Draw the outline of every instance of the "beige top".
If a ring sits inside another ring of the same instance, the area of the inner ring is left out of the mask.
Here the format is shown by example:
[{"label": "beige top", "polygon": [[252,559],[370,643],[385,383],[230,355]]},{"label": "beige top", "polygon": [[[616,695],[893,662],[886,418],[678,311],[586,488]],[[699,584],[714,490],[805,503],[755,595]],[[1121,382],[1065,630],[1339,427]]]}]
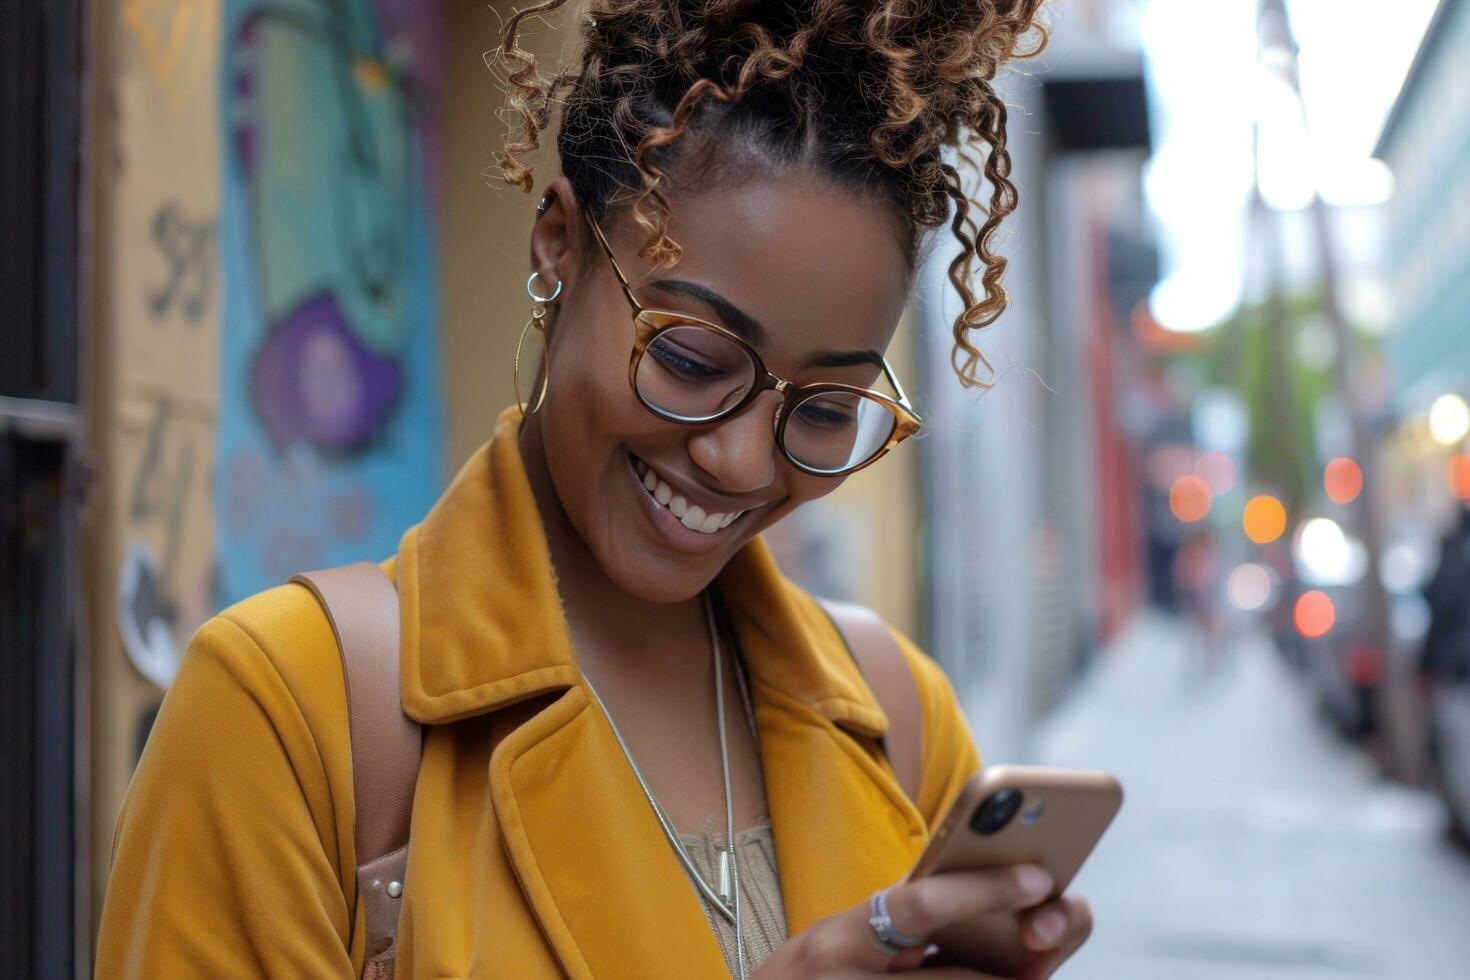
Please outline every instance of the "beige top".
[{"label": "beige top", "polygon": [[[753,973],[787,937],[783,904],[776,870],[773,839],[769,820],[736,832],[735,845],[739,871],[742,936],[748,972]],[[724,827],[717,828],[712,814],[707,820],[703,832],[680,832],[679,837],[700,875],[711,884],[718,883],[718,855],[725,838]],[[733,923],[714,911],[701,896],[706,915],[718,941],[732,976],[737,975]]]}]

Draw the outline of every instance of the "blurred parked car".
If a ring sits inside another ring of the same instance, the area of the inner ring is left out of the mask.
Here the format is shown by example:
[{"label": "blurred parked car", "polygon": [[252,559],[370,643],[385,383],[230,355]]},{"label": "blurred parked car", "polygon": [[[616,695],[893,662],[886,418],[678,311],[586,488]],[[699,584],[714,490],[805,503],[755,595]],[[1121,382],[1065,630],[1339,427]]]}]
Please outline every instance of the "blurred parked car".
[{"label": "blurred parked car", "polygon": [[1439,791],[1449,811],[1451,831],[1460,841],[1470,847],[1470,507],[1462,511],[1457,527],[1444,539],[1436,571],[1425,587],[1424,596],[1430,608],[1430,624],[1422,648],[1421,671],[1427,694],[1430,757]]},{"label": "blurred parked car", "polygon": [[1383,672],[1384,658],[1368,627],[1361,596],[1364,586],[1360,582],[1350,585],[1322,585],[1317,588],[1332,601],[1335,622],[1326,634],[1318,637],[1298,637],[1296,645],[1303,677],[1316,700],[1319,711],[1341,735],[1356,742],[1376,733],[1378,720],[1378,701]]}]

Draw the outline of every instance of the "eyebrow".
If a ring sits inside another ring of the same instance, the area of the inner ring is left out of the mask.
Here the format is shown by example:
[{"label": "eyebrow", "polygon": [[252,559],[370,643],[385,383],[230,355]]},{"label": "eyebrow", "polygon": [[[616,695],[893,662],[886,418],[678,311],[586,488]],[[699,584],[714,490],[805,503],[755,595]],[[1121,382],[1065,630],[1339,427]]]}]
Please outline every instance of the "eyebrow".
[{"label": "eyebrow", "polygon": [[686,295],[698,300],[715,311],[724,324],[753,345],[764,343],[767,335],[765,328],[755,319],[713,289],[700,283],[675,278],[660,278],[647,282],[647,286],[660,288],[667,291]]},{"label": "eyebrow", "polygon": [[[646,283],[645,287],[653,287],[688,296],[701,302],[714,311],[727,327],[754,346],[764,343],[768,332],[759,322],[715,290],[697,282],[673,278],[657,278]],[[815,352],[804,361],[803,368],[822,367],[838,368],[866,364],[883,367],[883,360],[880,352],[870,350],[828,350]]]}]

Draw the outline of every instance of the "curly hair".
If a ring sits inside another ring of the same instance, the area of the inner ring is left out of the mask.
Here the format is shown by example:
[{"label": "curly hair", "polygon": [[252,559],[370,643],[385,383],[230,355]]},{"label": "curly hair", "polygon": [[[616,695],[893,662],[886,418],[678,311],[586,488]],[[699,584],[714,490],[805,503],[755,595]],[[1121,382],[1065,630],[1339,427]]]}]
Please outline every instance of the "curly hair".
[{"label": "curly hair", "polygon": [[[537,148],[555,103],[563,108],[556,142],[563,170],[580,204],[599,219],[627,204],[647,237],[639,252],[659,269],[676,264],[683,250],[666,233],[671,208],[667,188],[693,192],[710,180],[728,182],[779,169],[807,169],[868,200],[892,205],[902,219],[904,253],[910,275],[919,261],[923,231],[948,224],[963,250],[949,265],[948,276],[966,306],[953,325],[952,365],[964,386],[985,387],[976,366],[990,367],[971,335],[995,321],[1008,305],[1001,279],[1008,261],[992,249],[1000,223],[1018,204],[1006,142],[1007,109],[992,83],[1006,61],[1036,55],[1046,44],[1047,30],[1037,17],[1042,0],[589,0],[577,68],[546,79],[519,43],[522,22],[564,6],[567,0],[548,0],[517,12],[506,23],[497,56],[508,80],[509,110],[520,126],[508,136],[501,163],[504,180],[530,194],[534,182],[521,157]],[[977,229],[959,168],[942,154],[949,147],[960,166],[980,170],[973,152],[983,143],[983,175],[992,190]],[[975,258],[984,265],[978,301],[970,286]]]}]

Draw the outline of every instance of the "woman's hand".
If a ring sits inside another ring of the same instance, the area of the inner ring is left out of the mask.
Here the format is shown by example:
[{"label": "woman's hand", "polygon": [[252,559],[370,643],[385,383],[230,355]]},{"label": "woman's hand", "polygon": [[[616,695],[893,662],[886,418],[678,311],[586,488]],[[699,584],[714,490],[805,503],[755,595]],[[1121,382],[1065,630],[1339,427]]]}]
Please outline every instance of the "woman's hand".
[{"label": "woman's hand", "polygon": [[[1018,980],[1046,980],[1091,934],[1091,912],[1084,898],[1069,896],[1038,906],[1052,888],[1049,874],[1039,866],[1027,865],[998,870],[942,872],[914,882],[900,881],[887,892],[887,907],[898,932],[911,936],[927,936],[948,925],[1003,911],[1021,913],[1023,954]],[[879,948],[868,920],[869,910],[867,901],[819,921],[778,948],[753,976],[755,980],[792,980],[812,978],[858,978],[917,969],[926,957],[923,946],[892,955]],[[976,971],[959,968],[939,968],[925,972],[929,980],[985,977]]]}]

